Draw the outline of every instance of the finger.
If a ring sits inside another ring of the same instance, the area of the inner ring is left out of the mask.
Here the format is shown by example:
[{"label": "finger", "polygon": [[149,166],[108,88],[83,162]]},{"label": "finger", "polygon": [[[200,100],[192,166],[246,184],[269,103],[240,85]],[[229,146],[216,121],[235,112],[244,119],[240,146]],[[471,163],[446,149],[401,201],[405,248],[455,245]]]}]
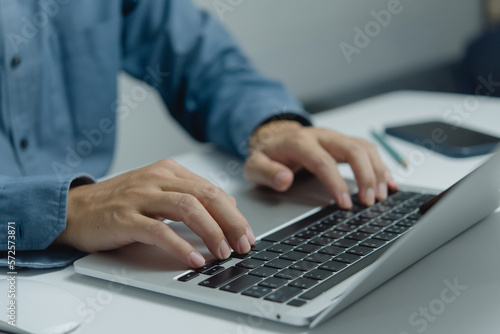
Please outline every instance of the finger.
[{"label": "finger", "polygon": [[[166,159],[158,162],[160,167],[166,170],[171,177],[165,178],[158,184],[162,190],[183,193],[188,193],[194,196],[201,201],[213,217],[221,226],[231,245],[234,250],[240,253],[246,253],[250,249],[246,244],[254,244],[256,239],[250,226],[246,220],[237,208],[235,199],[228,195],[222,190],[200,176],[188,170],[171,159]],[[172,172],[174,177],[171,176]]]},{"label": "finger", "polygon": [[181,221],[187,226],[196,234],[201,238],[211,253],[219,259],[224,259],[230,256],[230,250],[223,233],[221,229],[215,221],[198,200],[193,196],[189,194],[172,192],[160,192],[150,198],[146,206],[142,210],[144,215],[160,215],[176,221]]},{"label": "finger", "polygon": [[191,194],[198,199],[220,227],[233,249],[240,253],[245,253],[249,251],[251,244],[255,243],[255,237],[248,223],[244,217],[234,204],[233,199],[221,189],[205,180],[201,182],[185,179],[173,179],[168,182],[168,189],[174,192]]},{"label": "finger", "polygon": [[132,224],[131,234],[135,241],[156,246],[173,255],[178,259],[194,269],[202,266],[205,264],[205,260],[201,254],[195,250],[193,246],[179,236],[165,223],[140,215],[134,218],[136,223]]},{"label": "finger", "polygon": [[321,145],[333,156],[338,157],[341,161],[349,163],[352,169],[358,184],[360,201],[366,205],[373,205],[375,201],[376,195],[375,189],[376,185],[376,177],[371,159],[366,147],[353,138],[342,136],[332,136],[330,131],[319,131]]},{"label": "finger", "polygon": [[284,191],[288,189],[293,182],[294,174],[289,168],[282,164],[269,158],[269,157],[260,151],[256,151],[246,160],[244,172],[247,180],[255,184],[267,186],[278,191]]},{"label": "finger", "polygon": [[307,170],[316,175],[327,188],[332,196],[341,208],[348,209],[352,207],[352,203],[347,185],[338,170],[336,160],[321,146],[317,140],[313,140],[309,137],[304,136],[294,143],[290,143],[288,150],[293,157],[295,161],[303,165]]},{"label": "finger", "polygon": [[[227,217],[224,217],[226,225],[223,227],[227,230],[231,230],[225,235],[220,225],[208,211],[198,198],[193,195],[188,193],[170,192],[161,192],[148,202],[148,211],[153,211],[152,214],[160,214],[170,219],[181,221],[200,237],[213,255],[220,259],[224,259],[230,256],[230,249],[227,240],[237,253],[247,253],[250,249],[250,243],[247,236],[246,224],[241,224],[244,219],[240,213],[234,220],[229,212],[227,212]],[[227,207],[235,209],[229,202]],[[218,215],[223,215],[223,212]]]},{"label": "finger", "polygon": [[390,177],[390,173],[380,157],[379,153],[374,145],[363,140],[360,140],[361,144],[365,145],[372,164],[376,179],[376,198],[380,201],[386,199],[388,194],[388,186],[391,187],[393,186],[389,184]]}]

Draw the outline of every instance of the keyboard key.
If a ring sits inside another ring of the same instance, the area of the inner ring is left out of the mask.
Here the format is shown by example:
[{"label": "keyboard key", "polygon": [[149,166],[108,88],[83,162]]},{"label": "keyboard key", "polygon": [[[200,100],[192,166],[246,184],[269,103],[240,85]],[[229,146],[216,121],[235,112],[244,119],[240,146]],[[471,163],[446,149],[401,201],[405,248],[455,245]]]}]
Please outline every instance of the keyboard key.
[{"label": "keyboard key", "polygon": [[225,270],[213,276],[212,276],[205,280],[200,282],[198,285],[212,288],[216,288],[235,278],[239,277],[243,274],[248,272],[248,270],[244,268],[236,267],[230,267]]},{"label": "keyboard key", "polygon": [[292,264],[289,268],[302,271],[308,271],[315,268],[318,264],[314,262],[306,261],[303,260],[296,263]]},{"label": "keyboard key", "polygon": [[319,232],[323,232],[331,228],[331,225],[323,223],[318,223],[309,228],[311,229],[311,230]]},{"label": "keyboard key", "polygon": [[335,239],[337,239],[341,238],[346,235],[346,232],[338,231],[337,231],[333,230],[335,231],[330,231],[326,232],[321,235],[323,237]]},{"label": "keyboard key", "polygon": [[350,239],[340,239],[335,241],[331,244],[334,246],[342,247],[345,248],[349,248],[357,244],[357,241]]},{"label": "keyboard key", "polygon": [[292,298],[302,292],[303,292],[303,290],[298,288],[289,286],[285,286],[270,294],[263,299],[275,302],[282,303]]},{"label": "keyboard key", "polygon": [[210,262],[204,265],[203,266],[196,269],[196,272],[201,273],[217,265],[215,262],[215,261],[211,262]]},{"label": "keyboard key", "polygon": [[360,244],[362,246],[374,248],[377,248],[385,244],[386,243],[384,240],[376,239],[368,239],[364,241]]},{"label": "keyboard key", "polygon": [[398,235],[393,233],[381,232],[373,236],[374,239],[378,239],[386,241],[389,241],[397,237],[398,237]]},{"label": "keyboard key", "polygon": [[302,271],[298,270],[290,269],[285,269],[275,274],[275,276],[273,277],[281,278],[289,280],[291,280],[298,277],[302,275]]},{"label": "keyboard key", "polygon": [[415,226],[416,220],[406,219],[400,221],[395,225],[399,226],[412,227],[414,224]]},{"label": "keyboard key", "polygon": [[335,272],[339,271],[345,268],[347,265],[346,263],[334,261],[330,261],[326,262],[317,268]]},{"label": "keyboard key", "polygon": [[302,289],[307,289],[315,285],[319,281],[312,279],[308,278],[300,277],[290,283],[288,286],[296,287]]},{"label": "keyboard key", "polygon": [[395,207],[391,205],[388,205],[384,204],[380,202],[370,208],[371,211],[374,211],[382,213],[389,211]]},{"label": "keyboard key", "polygon": [[302,306],[307,303],[305,300],[298,299],[294,299],[287,303],[287,305],[298,307]]},{"label": "keyboard key", "polygon": [[360,217],[356,217],[350,220],[349,219],[349,224],[360,226],[365,224],[369,222],[371,220],[370,218]]},{"label": "keyboard key", "polygon": [[350,232],[356,229],[359,226],[347,224],[341,224],[343,225],[339,225],[336,227],[335,228],[336,231],[349,232]]},{"label": "keyboard key", "polygon": [[294,235],[295,237],[300,238],[308,239],[312,238],[318,234],[319,232],[311,230],[307,230],[303,231]]},{"label": "keyboard key", "polygon": [[310,244],[305,244],[298,246],[293,250],[297,252],[307,253],[311,253],[316,251],[321,248],[321,246]]},{"label": "keyboard key", "polygon": [[360,259],[361,257],[356,255],[344,253],[339,255],[332,259],[339,262],[343,262],[349,264],[353,263]]},{"label": "keyboard key", "polygon": [[355,215],[354,214],[354,213],[350,211],[346,211],[342,210],[343,211],[339,211],[334,214],[335,217],[344,218],[349,218]]},{"label": "keyboard key", "polygon": [[219,272],[220,272],[225,269],[223,266],[214,266],[202,272],[202,274],[209,275],[213,275]]},{"label": "keyboard key", "polygon": [[360,232],[355,232],[350,234],[345,237],[346,239],[350,239],[358,241],[361,241],[371,236],[369,235],[371,234]]},{"label": "keyboard key", "polygon": [[409,229],[408,227],[400,226],[395,225],[390,227],[383,231],[390,233],[401,234],[405,232]]},{"label": "keyboard key", "polygon": [[375,211],[370,211],[372,210],[368,211],[367,211],[360,214],[360,218],[361,217],[369,219],[372,219],[377,217],[381,215],[381,212]]},{"label": "keyboard key", "polygon": [[261,267],[259,267],[249,272],[250,276],[251,275],[262,277],[268,277],[273,275],[277,273],[279,269],[263,266]]},{"label": "keyboard key", "polygon": [[302,253],[304,252],[290,251],[292,252],[288,252],[281,255],[280,258],[283,259],[294,261],[300,260],[306,256],[308,254]]},{"label": "keyboard key", "polygon": [[421,218],[422,216],[422,214],[418,212],[413,214],[412,214],[406,218],[413,220],[417,220]]},{"label": "keyboard key", "polygon": [[394,222],[392,220],[378,219],[371,222],[370,225],[375,226],[382,227],[386,227],[392,225]]},{"label": "keyboard key", "polygon": [[266,287],[271,289],[275,289],[288,283],[288,280],[274,277],[270,277],[259,283],[259,287],[260,286]]},{"label": "keyboard key", "polygon": [[240,267],[250,269],[254,269],[260,266],[266,262],[260,260],[254,259],[246,259],[236,264],[237,267]]},{"label": "keyboard key", "polygon": [[303,276],[305,278],[309,278],[317,280],[322,280],[332,275],[332,272],[330,271],[320,269],[316,269],[307,273]]},{"label": "keyboard key", "polygon": [[343,252],[345,249],[340,247],[334,246],[327,246],[317,251],[320,253],[321,253],[333,256],[337,255]]},{"label": "keyboard key", "polygon": [[321,218],[331,214],[340,209],[335,205],[330,205],[325,208],[317,213],[283,228],[263,238],[262,240],[274,242],[280,242],[285,239],[289,238],[291,235],[295,234],[304,229],[318,222]]},{"label": "keyboard key", "polygon": [[274,252],[266,251],[262,251],[252,256],[252,259],[256,259],[265,261],[269,261],[279,256],[279,254]]},{"label": "keyboard key", "polygon": [[251,296],[251,297],[260,298],[266,295],[272,291],[272,289],[270,288],[265,287],[261,286],[253,286],[243,292],[242,295]]},{"label": "keyboard key", "polygon": [[[273,268],[282,269],[287,267],[292,264],[293,264],[293,261],[282,259],[275,259],[271,261],[270,261],[265,264],[265,267],[269,267]],[[301,254],[300,252],[299,254]]]},{"label": "keyboard key", "polygon": [[412,207],[401,206],[392,211],[395,213],[397,213],[405,215],[410,213],[414,211],[415,209],[416,208]]},{"label": "keyboard key", "polygon": [[391,220],[395,221],[404,217],[404,214],[396,213],[389,212],[383,216],[384,219]]},{"label": "keyboard key", "polygon": [[327,261],[331,259],[332,257],[332,256],[325,254],[317,253],[313,253],[315,254],[311,254],[304,259],[306,261],[314,262],[318,263],[322,263]]},{"label": "keyboard key", "polygon": [[240,292],[257,283],[262,280],[260,279],[262,278],[255,276],[248,275],[244,275],[228,283],[223,285],[220,289],[224,291],[226,291],[236,293]]},{"label": "keyboard key", "polygon": [[282,242],[282,243],[287,245],[296,246],[301,244],[307,241],[307,239],[294,237],[291,237]]},{"label": "keyboard key", "polygon": [[273,245],[275,243],[271,242],[262,240],[258,240],[254,245],[253,244],[251,249],[255,251],[259,251],[264,250],[269,247]]},{"label": "keyboard key", "polygon": [[382,228],[378,226],[369,225],[360,229],[359,231],[364,233],[373,234],[381,231],[382,229]]},{"label": "keyboard key", "polygon": [[330,244],[334,239],[325,237],[324,237],[318,237],[314,239],[309,243],[316,245],[323,246]]},{"label": "keyboard key", "polygon": [[177,280],[182,282],[186,282],[200,275],[198,272],[192,271],[178,278]]},{"label": "keyboard key", "polygon": [[373,248],[361,246],[355,246],[347,251],[346,253],[362,256],[364,256],[372,252],[373,250]]},{"label": "keyboard key", "polygon": [[[330,290],[333,287],[342,282],[356,273],[375,262],[380,256],[382,252],[378,251],[372,253],[353,264],[347,267],[340,272],[328,278],[324,281],[313,287],[298,297],[307,300],[311,300],[319,296],[323,293]],[[321,265],[323,266],[327,264]]]},{"label": "keyboard key", "polygon": [[256,252],[251,250],[251,251],[245,254],[240,254],[233,252],[231,255],[232,258],[243,259],[247,258],[255,254]]},{"label": "keyboard key", "polygon": [[294,246],[287,244],[275,244],[267,249],[267,251],[270,251],[278,253],[284,253],[289,251],[294,248],[292,247]]}]

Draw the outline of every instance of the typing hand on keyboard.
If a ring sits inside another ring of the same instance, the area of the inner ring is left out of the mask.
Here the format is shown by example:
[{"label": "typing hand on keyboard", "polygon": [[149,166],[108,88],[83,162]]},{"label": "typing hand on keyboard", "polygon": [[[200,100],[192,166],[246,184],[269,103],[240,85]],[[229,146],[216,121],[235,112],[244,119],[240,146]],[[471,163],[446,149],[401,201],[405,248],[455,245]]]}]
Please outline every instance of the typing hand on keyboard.
[{"label": "typing hand on keyboard", "polygon": [[357,180],[360,200],[365,205],[372,205],[377,200],[384,200],[387,196],[388,190],[396,190],[397,186],[388,170],[381,160],[376,148],[373,144],[358,138],[348,137],[331,130],[311,127],[306,127],[295,121],[276,120],[261,126],[254,133],[250,141],[250,154],[245,166],[245,175],[250,181],[260,185],[268,186],[278,191],[287,190],[292,184],[295,172],[303,168],[316,175],[327,188],[332,196],[341,208],[346,209],[350,208],[352,204],[347,185],[341,176],[337,168],[337,163],[346,162],[350,164]]}]

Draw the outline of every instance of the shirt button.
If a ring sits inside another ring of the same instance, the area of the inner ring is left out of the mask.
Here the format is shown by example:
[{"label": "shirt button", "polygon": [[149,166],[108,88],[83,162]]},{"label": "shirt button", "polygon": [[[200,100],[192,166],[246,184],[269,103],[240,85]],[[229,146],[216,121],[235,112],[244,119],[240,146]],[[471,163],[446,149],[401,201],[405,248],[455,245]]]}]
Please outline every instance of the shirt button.
[{"label": "shirt button", "polygon": [[14,68],[15,68],[20,65],[21,59],[19,55],[15,55],[12,59],[11,63],[11,67]]},{"label": "shirt button", "polygon": [[25,138],[23,138],[20,143],[20,147],[23,149],[26,149],[28,145],[28,140]]}]

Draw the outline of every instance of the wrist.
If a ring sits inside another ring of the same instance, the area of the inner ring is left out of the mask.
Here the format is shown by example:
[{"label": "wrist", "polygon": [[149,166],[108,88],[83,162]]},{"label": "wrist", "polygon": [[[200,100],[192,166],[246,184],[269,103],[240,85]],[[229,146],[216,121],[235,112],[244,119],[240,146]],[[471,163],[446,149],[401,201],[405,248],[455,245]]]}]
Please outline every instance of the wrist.
[{"label": "wrist", "polygon": [[282,132],[292,130],[296,130],[303,127],[302,123],[298,121],[290,120],[274,120],[261,125],[253,132],[250,138],[249,143],[249,147],[250,151],[257,149],[262,146],[266,143],[270,141],[272,137]]}]

